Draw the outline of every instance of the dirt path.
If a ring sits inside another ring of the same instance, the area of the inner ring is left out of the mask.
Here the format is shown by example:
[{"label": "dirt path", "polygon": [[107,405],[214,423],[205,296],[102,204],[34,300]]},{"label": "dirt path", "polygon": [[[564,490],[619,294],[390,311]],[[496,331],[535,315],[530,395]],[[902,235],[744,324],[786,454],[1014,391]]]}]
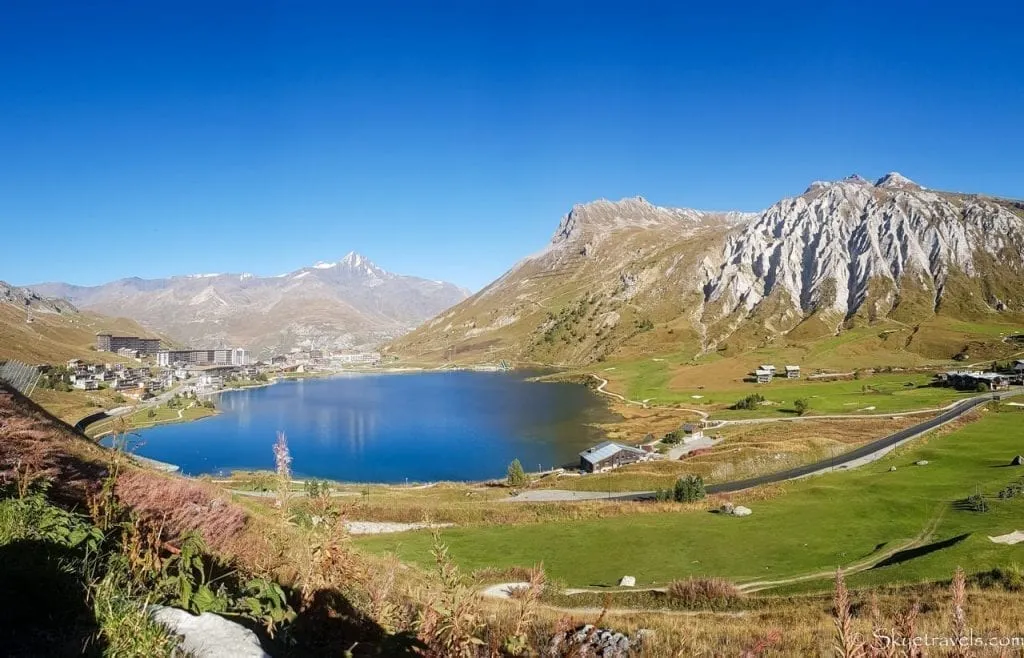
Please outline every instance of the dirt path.
[{"label": "dirt path", "polygon": [[[621,615],[654,614],[691,617],[695,616],[742,617],[747,615],[747,611],[672,610],[661,608],[603,608],[594,606],[574,607],[557,606],[541,602],[540,606],[548,610],[563,614],[574,615]],[[511,582],[491,585],[480,590],[480,595],[486,599],[511,600],[513,590],[528,587],[530,583],[522,582]],[[573,590],[565,590],[566,594]],[[641,589],[632,591],[646,591]]]},{"label": "dirt path", "polygon": [[[846,576],[868,570],[885,560],[900,552],[918,547],[929,541],[944,516],[946,505],[942,503],[937,513],[929,521],[918,535],[906,543],[896,546],[881,553],[871,555],[861,560],[842,567],[843,572]],[[752,593],[794,583],[825,579],[835,575],[835,569],[818,571],[782,579],[767,581],[755,581],[739,584],[738,588],[745,593]]]}]

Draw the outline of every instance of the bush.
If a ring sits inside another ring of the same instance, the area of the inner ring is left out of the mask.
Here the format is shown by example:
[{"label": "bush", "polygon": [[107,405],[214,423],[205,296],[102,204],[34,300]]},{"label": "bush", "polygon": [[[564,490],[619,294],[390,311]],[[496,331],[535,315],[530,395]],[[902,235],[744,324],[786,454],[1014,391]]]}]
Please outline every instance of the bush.
[{"label": "bush", "polygon": [[965,501],[966,506],[969,510],[977,512],[986,512],[990,510],[987,502],[981,494],[977,493],[968,497]]},{"label": "bush", "polygon": [[740,400],[735,403],[732,408],[735,410],[754,410],[758,408],[760,404],[766,400],[761,394],[751,394]]},{"label": "bush", "polygon": [[1013,592],[1020,592],[1024,591],[1024,573],[1018,565],[1014,564],[1007,567],[996,567],[988,571],[977,574],[974,578],[980,588],[994,588],[998,587]]},{"label": "bush", "polygon": [[742,598],[743,594],[733,583],[721,578],[707,578],[693,577],[682,580],[673,581],[667,588],[667,595],[688,607],[709,608],[719,608],[734,604]]},{"label": "bush", "polygon": [[661,442],[668,444],[678,444],[681,439],[681,433],[677,431],[672,431],[664,435]]},{"label": "bush", "polygon": [[810,407],[810,403],[805,399],[797,399],[794,403],[794,408],[796,412],[799,416],[803,416],[809,411]]},{"label": "bush", "polygon": [[705,487],[701,476],[697,475],[688,475],[678,479],[675,485],[673,493],[673,497],[676,502],[693,502],[703,499],[706,495]]}]

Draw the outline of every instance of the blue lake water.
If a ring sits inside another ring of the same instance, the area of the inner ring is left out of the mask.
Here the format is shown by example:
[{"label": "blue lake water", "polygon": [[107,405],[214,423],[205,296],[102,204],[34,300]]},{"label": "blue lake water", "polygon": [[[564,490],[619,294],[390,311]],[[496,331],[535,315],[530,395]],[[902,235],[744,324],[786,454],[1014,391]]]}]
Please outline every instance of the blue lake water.
[{"label": "blue lake water", "polygon": [[578,462],[577,453],[604,438],[591,424],[615,419],[600,398],[581,384],[526,382],[531,373],[513,372],[489,373],[459,371],[410,374],[353,375],[284,382],[262,388],[225,392],[216,398],[221,414],[200,421],[159,426],[142,432],[137,454],[178,465],[187,474],[221,473],[237,469],[273,469],[272,447],[278,431],[286,432],[296,475],[359,482],[418,482],[441,480],[475,480],[502,476],[513,459],[520,459],[527,471]]}]

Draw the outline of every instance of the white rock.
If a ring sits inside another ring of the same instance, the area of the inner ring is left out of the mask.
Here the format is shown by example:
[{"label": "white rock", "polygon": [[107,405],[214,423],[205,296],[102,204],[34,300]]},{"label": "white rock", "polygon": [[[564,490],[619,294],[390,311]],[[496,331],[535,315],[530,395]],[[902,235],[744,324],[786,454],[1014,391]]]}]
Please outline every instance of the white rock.
[{"label": "white rock", "polygon": [[743,517],[748,516],[752,514],[752,510],[750,508],[743,506],[735,506],[732,513],[734,516]]},{"label": "white rock", "polygon": [[236,623],[211,613],[206,613],[196,616],[180,609],[152,604],[148,609],[153,619],[167,628],[174,634],[181,637],[179,649],[194,658],[271,658],[262,648],[256,635],[250,630]]},{"label": "white rock", "polygon": [[623,576],[619,582],[619,587],[633,587],[636,585],[636,581],[635,577],[631,576]]},{"label": "white rock", "polygon": [[915,465],[920,466],[924,466],[929,464],[930,463],[926,460],[920,460],[915,462]]}]

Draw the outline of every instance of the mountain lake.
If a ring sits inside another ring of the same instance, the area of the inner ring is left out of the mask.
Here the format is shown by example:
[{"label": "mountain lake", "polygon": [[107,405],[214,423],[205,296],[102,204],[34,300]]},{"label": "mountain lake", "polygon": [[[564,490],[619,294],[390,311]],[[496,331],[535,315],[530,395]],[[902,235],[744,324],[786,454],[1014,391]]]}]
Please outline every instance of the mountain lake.
[{"label": "mountain lake", "polygon": [[581,384],[527,381],[540,372],[493,372],[453,371],[393,374],[347,374],[326,378],[282,381],[265,387],[225,391],[215,397],[220,413],[204,420],[158,426],[139,432],[138,455],[177,465],[185,475],[225,474],[233,470],[273,470],[273,446],[278,430],[287,434],[295,475],[351,482],[379,482],[384,483],[480,480],[504,476],[510,461],[518,457],[527,471],[578,463],[578,452],[603,440],[603,432],[592,425],[617,419],[598,395]]}]

